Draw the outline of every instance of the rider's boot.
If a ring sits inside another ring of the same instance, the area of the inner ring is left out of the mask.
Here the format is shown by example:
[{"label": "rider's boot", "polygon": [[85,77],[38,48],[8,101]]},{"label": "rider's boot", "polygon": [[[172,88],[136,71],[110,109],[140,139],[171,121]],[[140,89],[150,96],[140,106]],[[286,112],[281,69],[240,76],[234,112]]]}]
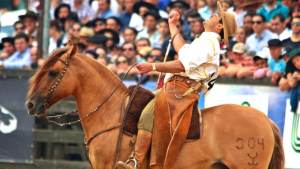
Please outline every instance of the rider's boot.
[{"label": "rider's boot", "polygon": [[144,130],[139,130],[138,132],[137,139],[135,145],[134,151],[133,152],[129,158],[126,163],[119,161],[117,164],[117,169],[140,169],[144,159],[147,154],[148,151],[150,146],[152,137],[152,133],[149,132]]}]

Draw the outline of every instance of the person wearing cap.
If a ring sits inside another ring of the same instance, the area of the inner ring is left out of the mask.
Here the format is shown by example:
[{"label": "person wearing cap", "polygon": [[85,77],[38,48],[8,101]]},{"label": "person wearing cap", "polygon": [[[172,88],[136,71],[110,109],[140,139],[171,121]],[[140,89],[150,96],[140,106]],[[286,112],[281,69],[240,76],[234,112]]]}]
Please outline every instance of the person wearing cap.
[{"label": "person wearing cap", "polygon": [[94,50],[98,47],[100,46],[101,47],[105,47],[106,45],[107,37],[106,37],[103,35],[100,34],[96,34],[86,40],[87,44],[87,46],[86,50]]},{"label": "person wearing cap", "polygon": [[74,23],[79,22],[79,19],[77,13],[73,12],[70,12],[66,18],[64,25],[64,29],[67,31],[65,32],[69,31],[69,30],[72,26]]},{"label": "person wearing cap", "polygon": [[287,64],[284,75],[283,76],[280,80],[279,83],[279,87],[282,92],[291,88],[292,89],[290,99],[291,111],[295,113],[295,112],[299,111],[296,109],[298,108],[299,98],[300,82],[299,84],[300,78],[300,49],[294,49],[290,54],[290,59]]},{"label": "person wearing cap", "polygon": [[247,49],[253,51],[260,52],[262,51],[264,47],[268,45],[268,41],[274,36],[272,32],[267,29],[266,28],[266,19],[263,15],[257,14],[253,16],[252,21],[252,25],[254,32],[254,33],[247,38],[246,43]]},{"label": "person wearing cap", "polygon": [[7,54],[8,58],[13,55],[13,54],[16,50],[14,44],[14,38],[10,37],[7,37],[2,39],[3,49],[6,54]]},{"label": "person wearing cap", "polygon": [[[219,2],[218,5],[219,14],[212,15],[210,19],[204,22],[205,31],[200,37],[196,39],[190,44],[186,44],[176,25],[181,16],[175,11],[171,11],[169,15],[169,24],[172,40],[175,50],[179,56],[178,60],[161,63],[139,63],[136,67],[139,71],[142,74],[154,71],[162,72],[167,74],[165,78],[165,84],[163,88],[154,92],[154,95],[158,95],[151,101],[150,101],[143,111],[139,120],[138,127],[138,132],[134,150],[127,164],[121,161],[117,162],[117,169],[133,169],[136,161],[137,168],[140,169],[146,155],[152,141],[159,149],[162,144],[156,138],[164,138],[159,140],[168,142],[171,141],[164,136],[160,137],[159,134],[161,130],[168,131],[170,126],[166,129],[157,127],[153,128],[153,123],[156,123],[154,118],[169,111],[156,109],[157,104],[161,104],[165,103],[165,95],[170,95],[174,96],[174,92],[177,93],[176,97],[180,98],[184,97],[186,105],[193,105],[200,97],[198,92],[203,92],[205,96],[212,87],[218,75],[220,48],[221,39],[223,39],[226,45],[228,45],[228,36],[232,36],[236,31],[237,27],[234,15],[223,11]],[[151,158],[151,167],[160,168],[168,168],[168,166],[163,166],[165,161],[156,161],[158,158]],[[172,98],[168,98],[173,101],[167,101],[177,109],[177,106],[182,106],[180,99]],[[175,112],[171,111],[171,116],[182,116],[181,112]],[[151,155],[153,157],[158,154],[152,146]],[[160,124],[168,125],[169,121],[166,119],[168,121],[164,121]],[[179,94],[179,91],[185,91],[185,94]],[[187,85],[191,83],[195,84],[194,87]],[[181,107],[183,111],[187,107]],[[172,90],[169,87],[175,86]],[[156,100],[156,98],[159,98],[163,100]],[[180,79],[185,79],[184,81],[180,81]],[[202,83],[202,87],[198,86]],[[168,93],[168,91],[172,91],[172,93]],[[167,105],[159,105],[163,107]]]},{"label": "person wearing cap", "polygon": [[250,76],[253,76],[255,71],[258,69],[256,68],[254,63],[253,58],[256,54],[257,53],[253,51],[249,51],[245,53],[243,57],[243,68],[238,71],[236,75],[238,78],[242,78]]},{"label": "person wearing cap", "polygon": [[261,52],[259,53],[257,53],[257,55],[253,57],[253,59],[255,66],[257,70],[255,72],[253,76],[253,79],[260,79],[266,77],[271,77],[271,75],[270,71],[268,67],[268,59],[266,55],[261,54]]},{"label": "person wearing cap", "polygon": [[142,38],[146,38],[150,40],[151,44],[151,47],[161,47],[159,40],[160,40],[161,36],[161,35],[157,29],[157,25],[160,18],[160,17],[158,14],[158,13],[151,11],[148,12],[144,14],[144,19],[145,29],[139,32],[136,38],[136,40],[138,40]]},{"label": "person wearing cap", "polygon": [[232,77],[236,76],[239,71],[243,68],[243,61],[244,61],[243,57],[244,53],[248,52],[246,47],[245,44],[241,43],[236,43],[233,47],[233,49],[234,63],[230,64],[229,65],[225,73],[227,77]]},{"label": "person wearing cap", "polygon": [[81,43],[87,46],[88,45],[87,43],[87,39],[93,36],[94,36],[94,32],[93,29],[86,27],[82,27],[79,33],[80,43]]},{"label": "person wearing cap", "polygon": [[92,23],[93,26],[92,26],[94,30],[95,33],[97,33],[101,31],[101,30],[106,28],[106,19],[102,18],[97,18],[93,20]]},{"label": "person wearing cap", "polygon": [[283,45],[281,41],[277,39],[271,39],[268,43],[268,44],[270,51],[271,57],[272,58],[268,59],[268,66],[272,74],[271,82],[275,84],[277,84],[281,77],[286,67],[286,64],[284,60],[283,60],[281,56],[283,49]]},{"label": "person wearing cap", "polygon": [[23,21],[26,29],[25,32],[29,37],[31,40],[31,38],[35,39],[37,35],[37,22],[38,16],[35,12],[31,11],[27,11],[24,15],[20,15],[19,18],[19,19]]}]

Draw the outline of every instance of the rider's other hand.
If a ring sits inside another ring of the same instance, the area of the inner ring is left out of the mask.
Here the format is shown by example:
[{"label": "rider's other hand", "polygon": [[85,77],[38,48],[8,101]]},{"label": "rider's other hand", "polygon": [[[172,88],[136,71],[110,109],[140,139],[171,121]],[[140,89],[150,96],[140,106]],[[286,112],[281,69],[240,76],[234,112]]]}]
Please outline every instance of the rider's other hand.
[{"label": "rider's other hand", "polygon": [[152,63],[144,62],[142,63],[140,63],[135,66],[139,71],[141,74],[147,73],[153,70],[153,68]]},{"label": "rider's other hand", "polygon": [[168,20],[169,24],[175,24],[175,26],[178,21],[180,17],[179,13],[176,11],[171,11],[169,15],[169,22]]}]

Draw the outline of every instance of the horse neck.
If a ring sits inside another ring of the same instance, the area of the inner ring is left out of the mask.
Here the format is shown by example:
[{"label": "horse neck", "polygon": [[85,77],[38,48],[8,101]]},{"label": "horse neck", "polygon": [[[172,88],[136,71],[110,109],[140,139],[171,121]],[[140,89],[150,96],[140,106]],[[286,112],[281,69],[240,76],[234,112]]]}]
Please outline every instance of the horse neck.
[{"label": "horse neck", "polygon": [[[77,73],[79,79],[76,86],[76,90],[74,93],[79,113],[81,119],[92,112],[96,108],[105,101],[117,86],[120,82],[120,79],[103,65],[95,61],[90,59],[85,56],[80,55],[78,59],[82,65],[76,68]],[[87,138],[89,138],[97,132],[108,128],[112,126],[120,123],[121,107],[124,99],[128,93],[127,87],[122,83],[112,96],[96,111],[88,117],[83,120],[82,124]]]}]

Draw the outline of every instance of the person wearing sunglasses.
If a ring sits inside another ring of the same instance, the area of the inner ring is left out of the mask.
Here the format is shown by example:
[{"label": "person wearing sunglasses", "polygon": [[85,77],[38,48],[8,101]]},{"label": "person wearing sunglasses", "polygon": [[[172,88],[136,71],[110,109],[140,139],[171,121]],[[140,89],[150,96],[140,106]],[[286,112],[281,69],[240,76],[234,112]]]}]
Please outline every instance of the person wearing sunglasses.
[{"label": "person wearing sunglasses", "polygon": [[282,41],[283,43],[283,47],[286,48],[295,49],[300,47],[300,16],[297,16],[293,18],[291,24],[291,28],[293,32],[293,35],[289,38]]},{"label": "person wearing sunglasses", "polygon": [[258,52],[262,51],[264,47],[268,45],[268,41],[273,38],[274,34],[266,28],[266,19],[263,15],[259,14],[257,14],[253,16],[252,21],[252,26],[254,33],[248,37],[246,41],[246,45],[249,51],[253,51]]},{"label": "person wearing sunglasses", "polygon": [[[171,11],[169,15],[169,26],[174,47],[179,56],[179,60],[170,61],[162,63],[139,63],[136,67],[142,75],[152,71],[167,73],[164,88],[154,91],[155,98],[148,103],[142,113],[138,123],[138,132],[134,149],[127,163],[120,161],[116,164],[118,169],[131,169],[135,168],[140,169],[146,155],[152,142],[151,154],[150,163],[152,168],[160,169],[165,168],[172,168],[166,165],[165,161],[166,153],[166,149],[165,145],[171,142],[176,146],[167,148],[172,151],[175,148],[174,154],[178,153],[184,142],[177,142],[181,139],[170,138],[170,133],[174,132],[173,136],[177,134],[178,138],[183,138],[183,133],[187,134],[188,128],[177,127],[182,125],[181,118],[171,120],[171,125],[169,118],[160,117],[161,121],[156,121],[157,117],[170,113],[170,117],[184,117],[183,112],[189,112],[191,116],[191,107],[200,97],[198,92],[203,92],[205,96],[212,87],[218,75],[220,48],[220,43],[222,38],[227,46],[228,44],[228,36],[232,36],[236,32],[237,24],[234,15],[223,11],[219,2],[217,2],[219,14],[211,15],[211,19],[204,21],[205,32],[198,38],[194,40],[191,44],[187,44],[180,33],[177,27],[177,23],[181,17],[177,11]],[[183,126],[188,126],[191,124],[187,123]],[[176,133],[178,130],[185,132]],[[184,111],[173,111],[171,110],[180,110]],[[175,131],[171,129],[177,128]],[[184,105],[182,98],[184,98]],[[170,163],[175,161],[169,161]]]},{"label": "person wearing sunglasses", "polygon": [[135,56],[137,54],[136,49],[136,47],[134,43],[132,42],[125,42],[122,46],[122,54],[126,57],[129,62],[129,65],[132,65],[137,62],[137,60]]},{"label": "person wearing sunglasses", "polygon": [[25,32],[25,27],[24,22],[23,22],[19,20],[20,21],[16,21],[13,26],[15,31],[14,34],[15,35],[22,32]]}]

